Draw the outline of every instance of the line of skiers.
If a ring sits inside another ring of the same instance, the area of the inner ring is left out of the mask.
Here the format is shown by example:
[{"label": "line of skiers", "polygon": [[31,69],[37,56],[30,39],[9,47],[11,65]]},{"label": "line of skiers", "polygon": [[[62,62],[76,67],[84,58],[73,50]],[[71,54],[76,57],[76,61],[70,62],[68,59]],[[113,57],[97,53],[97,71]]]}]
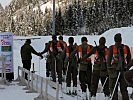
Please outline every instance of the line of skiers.
[{"label": "line of skiers", "polygon": [[[59,36],[59,40],[58,41],[56,35],[52,35],[52,40],[45,44],[45,48],[42,52],[38,54],[36,54],[40,56],[45,53],[48,53],[46,63],[46,75],[48,78],[51,74],[52,80],[52,81],[56,82],[56,74],[58,77],[58,81],[60,85],[64,80],[66,83],[66,91],[70,96],[70,94],[77,95],[77,76],[79,75],[80,86],[82,91],[82,97],[81,95],[82,100],[96,100],[96,95],[98,88],[99,78],[101,81],[101,83],[103,87],[103,91],[105,95],[105,100],[110,100],[110,95],[112,100],[118,100],[118,84],[120,85],[120,89],[122,96],[122,100],[129,100],[129,98],[127,88],[128,84],[125,82],[130,81],[131,81],[131,77],[129,78],[130,75],[132,75],[132,72],[125,72],[130,69],[126,66],[131,66],[133,63],[129,64],[130,60],[133,62],[131,59],[131,55],[129,47],[126,45],[122,44],[122,40],[120,32],[114,36],[114,38],[115,44],[110,46],[108,49],[106,45],[105,47],[106,39],[102,36],[99,40],[99,45],[93,46],[87,43],[88,41],[86,37],[82,37],[81,40],[81,44],[79,45],[76,44],[73,37],[69,37],[68,40],[69,45],[64,41],[62,36]],[[89,97],[87,97],[87,88],[89,92]],[[93,63],[92,59],[92,55],[94,59],[94,64],[91,63]]]}]

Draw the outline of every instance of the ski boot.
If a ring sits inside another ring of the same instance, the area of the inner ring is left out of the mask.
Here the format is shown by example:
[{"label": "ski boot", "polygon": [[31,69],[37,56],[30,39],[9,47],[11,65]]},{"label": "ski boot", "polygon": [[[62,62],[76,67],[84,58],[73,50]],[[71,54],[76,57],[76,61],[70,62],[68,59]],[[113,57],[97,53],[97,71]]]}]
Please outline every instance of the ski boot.
[{"label": "ski boot", "polygon": [[71,95],[71,87],[67,87],[66,90],[66,94]]},{"label": "ski boot", "polygon": [[77,95],[77,87],[73,87],[72,95]]},{"label": "ski boot", "polygon": [[87,95],[87,93],[86,92],[82,92],[81,99],[82,100],[88,100]]},{"label": "ski boot", "polygon": [[96,100],[96,96],[92,96],[91,99],[92,100]]},{"label": "ski boot", "polygon": [[88,99],[89,98],[88,100],[91,100],[91,93],[90,91],[88,97],[89,95]]},{"label": "ski boot", "polygon": [[110,100],[110,96],[105,96],[105,100]]}]

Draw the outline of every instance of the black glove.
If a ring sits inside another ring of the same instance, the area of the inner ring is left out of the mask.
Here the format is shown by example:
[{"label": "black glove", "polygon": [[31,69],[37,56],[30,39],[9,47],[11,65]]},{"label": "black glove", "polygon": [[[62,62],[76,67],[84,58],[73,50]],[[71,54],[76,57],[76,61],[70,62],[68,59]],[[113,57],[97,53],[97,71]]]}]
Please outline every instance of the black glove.
[{"label": "black glove", "polygon": [[40,56],[42,60],[43,58],[42,54],[41,56]]},{"label": "black glove", "polygon": [[42,60],[43,58],[43,57],[41,53],[38,53],[38,54],[41,58]]}]

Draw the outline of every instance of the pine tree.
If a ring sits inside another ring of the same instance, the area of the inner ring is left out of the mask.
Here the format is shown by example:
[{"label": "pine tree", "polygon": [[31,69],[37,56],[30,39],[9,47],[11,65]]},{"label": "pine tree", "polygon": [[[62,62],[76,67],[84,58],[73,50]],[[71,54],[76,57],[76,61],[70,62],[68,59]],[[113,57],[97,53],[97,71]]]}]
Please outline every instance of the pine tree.
[{"label": "pine tree", "polygon": [[56,12],[55,19],[56,17],[55,24],[55,33],[58,34],[63,34],[64,24],[63,18],[62,15],[61,9],[60,7],[58,12]]}]

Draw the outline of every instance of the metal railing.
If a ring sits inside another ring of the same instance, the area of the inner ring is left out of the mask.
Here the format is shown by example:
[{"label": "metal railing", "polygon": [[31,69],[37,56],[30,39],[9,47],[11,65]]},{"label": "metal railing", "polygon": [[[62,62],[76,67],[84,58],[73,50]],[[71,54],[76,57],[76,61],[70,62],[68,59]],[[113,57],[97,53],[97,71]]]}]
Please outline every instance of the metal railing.
[{"label": "metal railing", "polygon": [[[0,84],[3,85],[9,85],[9,83],[6,79],[6,69],[5,60],[6,58],[2,56],[0,56],[0,61],[1,65],[0,63],[1,76]],[[1,88],[0,86],[0,89],[4,89],[5,88]]]},{"label": "metal railing", "polygon": [[[59,83],[57,83],[50,81],[50,80],[40,76],[25,69],[19,66],[18,67],[18,76],[17,81],[19,81],[18,85],[22,85],[27,87],[23,88],[29,90],[25,93],[32,93],[36,92],[39,93],[39,96],[33,99],[36,100],[59,100],[59,92],[60,88]],[[25,73],[29,74],[28,75],[28,80],[25,79]],[[48,90],[52,87],[56,89],[53,89],[52,93]]]}]

